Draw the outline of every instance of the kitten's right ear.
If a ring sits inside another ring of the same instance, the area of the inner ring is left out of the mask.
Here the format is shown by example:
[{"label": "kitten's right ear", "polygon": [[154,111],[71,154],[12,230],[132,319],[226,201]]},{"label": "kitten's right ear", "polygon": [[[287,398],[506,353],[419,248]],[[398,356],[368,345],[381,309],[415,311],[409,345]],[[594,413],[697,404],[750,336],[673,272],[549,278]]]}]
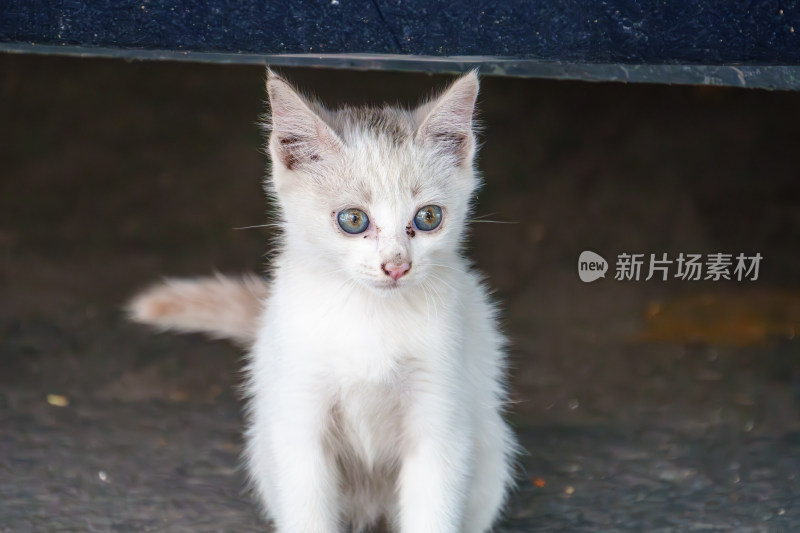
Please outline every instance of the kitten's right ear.
[{"label": "kitten's right ear", "polygon": [[341,148],[342,142],[337,135],[311,108],[305,99],[283,79],[268,69],[267,89],[271,110],[271,125],[270,146],[274,158],[289,170],[294,170],[303,165],[323,159]]},{"label": "kitten's right ear", "polygon": [[459,164],[470,160],[474,154],[475,136],[473,129],[473,117],[479,86],[477,70],[473,70],[459,78],[440,96],[432,101],[420,107],[416,112],[419,125],[416,134],[418,139],[427,144],[434,147],[442,153],[455,157]]}]

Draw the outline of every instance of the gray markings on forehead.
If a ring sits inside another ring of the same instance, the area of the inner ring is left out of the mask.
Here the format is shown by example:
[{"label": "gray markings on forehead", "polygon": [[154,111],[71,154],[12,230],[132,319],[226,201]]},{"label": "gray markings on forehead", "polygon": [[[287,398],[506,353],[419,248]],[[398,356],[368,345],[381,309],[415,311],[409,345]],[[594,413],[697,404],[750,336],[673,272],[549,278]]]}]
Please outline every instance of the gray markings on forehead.
[{"label": "gray markings on forehead", "polygon": [[368,180],[351,175],[347,175],[338,181],[335,187],[327,191],[328,199],[334,201],[338,204],[343,205],[351,205],[363,208],[369,207],[373,199],[372,188]]},{"label": "gray markings on forehead", "polygon": [[334,117],[336,129],[346,137],[348,132],[357,129],[365,130],[376,135],[388,137],[392,141],[396,143],[403,143],[413,135],[414,127],[411,119],[405,111],[388,107],[377,108],[355,107],[345,107],[335,113]]}]

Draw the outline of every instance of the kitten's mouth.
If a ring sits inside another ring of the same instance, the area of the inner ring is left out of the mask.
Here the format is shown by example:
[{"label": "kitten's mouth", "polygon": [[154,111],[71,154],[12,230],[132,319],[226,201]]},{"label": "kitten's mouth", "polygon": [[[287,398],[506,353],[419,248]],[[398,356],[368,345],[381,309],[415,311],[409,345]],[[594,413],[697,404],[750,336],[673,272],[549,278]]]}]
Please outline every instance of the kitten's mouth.
[{"label": "kitten's mouth", "polygon": [[394,291],[400,288],[406,284],[398,280],[387,280],[385,281],[377,282],[372,284],[374,288],[381,292],[386,292],[386,293]]}]

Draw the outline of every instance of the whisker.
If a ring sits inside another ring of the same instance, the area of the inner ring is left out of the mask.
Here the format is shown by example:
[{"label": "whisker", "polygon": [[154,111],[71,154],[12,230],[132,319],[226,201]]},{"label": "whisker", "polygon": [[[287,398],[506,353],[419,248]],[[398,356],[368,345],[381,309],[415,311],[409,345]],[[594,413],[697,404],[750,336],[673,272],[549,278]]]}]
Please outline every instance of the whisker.
[{"label": "whisker", "polygon": [[443,285],[448,289],[452,291],[454,288],[452,285],[439,276],[434,273],[429,273],[429,277],[434,278],[439,284]]},{"label": "whisker", "polygon": [[[426,299],[426,303],[428,303],[428,289],[433,287],[429,286],[427,282],[424,282],[420,285],[422,289]],[[438,319],[438,308],[436,304],[436,300],[433,294],[431,294],[430,297],[433,304],[434,316],[437,321]],[[428,318],[430,321],[430,310],[428,307]]]},{"label": "whisker", "polygon": [[426,316],[429,321],[430,319],[430,303],[427,291],[425,285],[424,281],[421,285],[422,291],[426,301]]},{"label": "whisker", "polygon": [[[355,285],[355,281],[350,278],[345,278],[345,280],[340,284],[329,308],[321,315],[321,319],[326,318],[336,307],[343,306],[349,300],[353,293],[353,291],[348,289]],[[338,300],[343,291],[346,291],[345,297],[343,301]]]},{"label": "whisker", "polygon": [[257,225],[241,227],[237,227],[231,228],[234,230],[241,230],[245,229],[262,228],[267,227],[276,226],[276,224],[263,224],[261,225]]},{"label": "whisker", "polygon": [[432,266],[437,267],[448,268],[457,272],[463,273],[467,273],[463,270],[449,265],[437,263],[428,263]]},{"label": "whisker", "polygon": [[440,301],[442,300],[442,296],[435,284],[430,284],[429,288],[431,289],[431,290]]},{"label": "whisker", "polygon": [[515,221],[500,221],[496,220],[480,219],[482,220],[476,219],[472,219],[467,221],[469,223],[483,223],[506,224],[519,224],[519,222]]}]

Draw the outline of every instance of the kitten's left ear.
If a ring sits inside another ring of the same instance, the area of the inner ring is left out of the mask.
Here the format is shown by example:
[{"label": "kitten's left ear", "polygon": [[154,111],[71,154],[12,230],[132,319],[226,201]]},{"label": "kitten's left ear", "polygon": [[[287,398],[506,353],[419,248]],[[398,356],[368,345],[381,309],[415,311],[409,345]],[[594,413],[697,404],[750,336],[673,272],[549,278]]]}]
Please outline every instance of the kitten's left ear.
[{"label": "kitten's left ear", "polygon": [[479,85],[477,70],[473,70],[456,80],[441,96],[419,108],[416,112],[419,126],[416,133],[416,139],[435,148],[442,153],[455,156],[460,164],[470,159],[474,152],[475,140],[473,129],[473,116]]}]

